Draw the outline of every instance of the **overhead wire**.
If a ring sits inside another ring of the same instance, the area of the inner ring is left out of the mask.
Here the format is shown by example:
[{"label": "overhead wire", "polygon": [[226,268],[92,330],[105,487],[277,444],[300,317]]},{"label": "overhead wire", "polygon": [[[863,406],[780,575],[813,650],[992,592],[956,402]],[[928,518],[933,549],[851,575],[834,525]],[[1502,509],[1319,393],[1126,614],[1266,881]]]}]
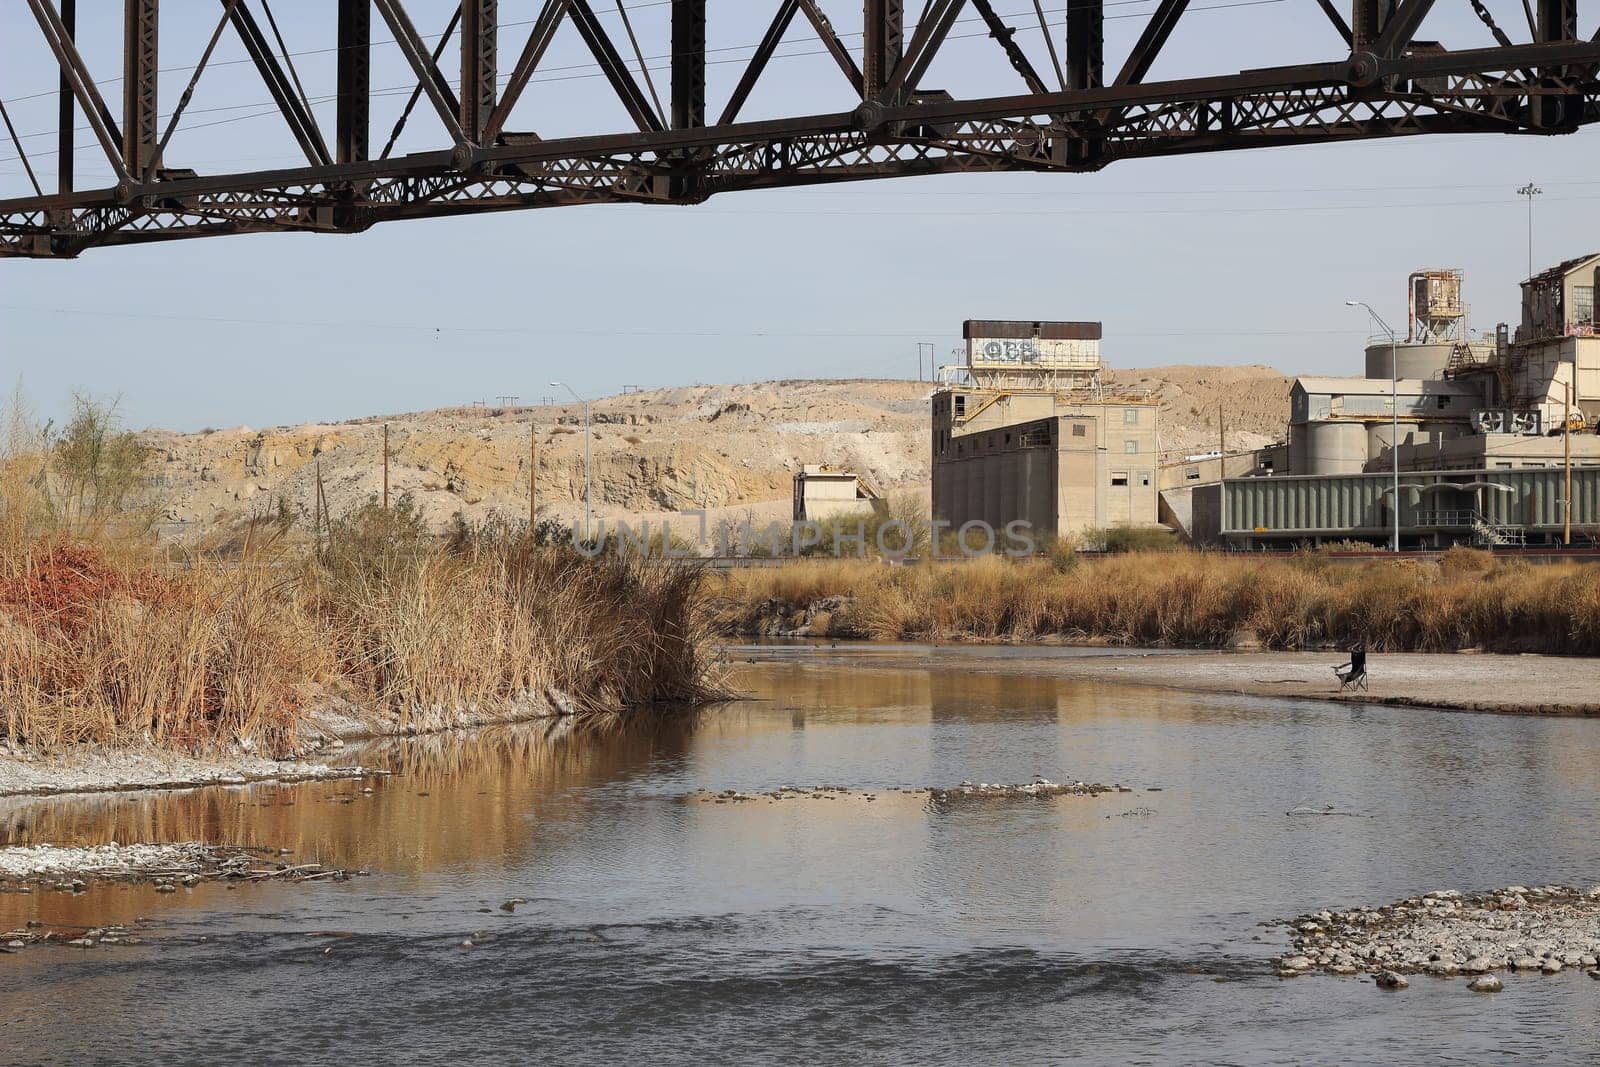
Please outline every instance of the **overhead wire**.
[{"label": "overhead wire", "polygon": [[[84,309],[5,303],[0,303],[0,310],[90,318],[172,322],[224,326],[278,327],[299,329],[381,331],[430,335],[468,335],[536,337],[641,337],[826,340],[853,339],[896,339],[941,334],[946,327],[883,331],[747,330],[684,330],[656,329],[638,330],[586,327],[469,326],[439,323],[405,323],[360,321],[273,319],[109,310],[104,308]],[[1247,330],[1236,329],[1160,331],[1117,331],[1117,337],[1154,339],[1217,336],[1265,337],[1311,335],[1340,336],[1365,335],[1365,328],[1352,327],[1343,329]]]}]

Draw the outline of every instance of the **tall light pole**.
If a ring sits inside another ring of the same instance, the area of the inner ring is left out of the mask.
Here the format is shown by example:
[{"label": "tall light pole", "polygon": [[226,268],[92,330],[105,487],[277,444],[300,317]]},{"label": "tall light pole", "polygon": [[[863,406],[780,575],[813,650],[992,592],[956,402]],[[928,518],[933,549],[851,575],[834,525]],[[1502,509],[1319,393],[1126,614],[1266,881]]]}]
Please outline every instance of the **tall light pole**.
[{"label": "tall light pole", "polygon": [[1370,305],[1363,301],[1347,300],[1346,306],[1363,308],[1388,337],[1390,342],[1392,403],[1392,421],[1391,453],[1393,464],[1393,494],[1391,509],[1393,518],[1392,551],[1396,553],[1400,552],[1400,517],[1398,445],[1399,422],[1398,413],[1397,335]]},{"label": "tall light pole", "polygon": [[585,526],[584,541],[589,542],[592,537],[592,473],[591,450],[592,434],[590,428],[590,406],[588,400],[580,396],[566,382],[552,381],[549,386],[564,388],[582,405],[584,416],[585,464]]},{"label": "tall light pole", "polygon": [[922,355],[926,349],[929,369],[929,381],[936,377],[934,369],[936,351],[934,343],[922,342],[918,344],[919,382],[922,378]]},{"label": "tall light pole", "polygon": [[1534,198],[1542,194],[1543,190],[1530,182],[1517,190],[1518,195],[1525,197],[1527,201],[1528,277],[1532,279],[1534,271],[1533,242],[1533,214]]}]

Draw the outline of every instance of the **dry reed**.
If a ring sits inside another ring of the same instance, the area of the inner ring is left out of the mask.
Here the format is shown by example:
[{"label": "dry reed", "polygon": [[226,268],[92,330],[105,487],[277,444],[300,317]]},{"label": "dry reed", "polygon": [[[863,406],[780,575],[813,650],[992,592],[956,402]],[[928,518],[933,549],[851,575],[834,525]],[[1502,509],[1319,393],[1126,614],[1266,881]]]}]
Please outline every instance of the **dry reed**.
[{"label": "dry reed", "polygon": [[1363,642],[1374,651],[1453,651],[1468,649],[1600,655],[1600,567],[1570,563],[1536,565],[1459,548],[1436,562],[1390,561],[1339,563],[1315,552],[1292,558],[1252,559],[1193,553],[1135,553],[1079,562],[1064,570],[1044,560],[1011,561],[996,557],[963,563],[890,566],[874,561],[797,561],[784,567],[730,572],[716,591],[717,625],[725,633],[755,634],[787,629],[796,615],[826,603],[830,634],[889,640],[1005,639],[1026,641],[1047,638],[1148,646],[1223,647],[1243,640],[1276,649],[1302,649]]},{"label": "dry reed", "polygon": [[443,541],[429,532],[408,496],[386,509],[373,502],[315,530],[315,547],[291,544],[291,514],[211,533],[178,557],[155,541],[144,448],[118,426],[114,408],[77,397],[69,423],[58,432],[34,424],[19,393],[0,414],[0,737],[27,745],[145,742],[187,748],[237,744],[274,754],[293,750],[308,711],[339,698],[374,720],[401,726],[446,725],[461,711],[481,719],[514,717],[523,711],[619,712],[649,704],[697,702],[717,695],[698,570],[679,562],[585,558],[546,528],[457,524]]},{"label": "dry reed", "polygon": [[481,544],[462,554],[431,545],[362,568],[321,563],[270,549],[226,565],[191,559],[186,566],[122,565],[83,542],[40,540],[24,546],[0,546],[0,737],[35,746],[143,741],[192,749],[234,743],[272,753],[292,751],[307,709],[336,696],[409,725],[426,724],[430,715],[548,706],[552,687],[578,712],[615,712],[661,702],[695,702],[717,695],[703,616],[696,611],[701,574],[686,565],[583,558],[568,548]]}]

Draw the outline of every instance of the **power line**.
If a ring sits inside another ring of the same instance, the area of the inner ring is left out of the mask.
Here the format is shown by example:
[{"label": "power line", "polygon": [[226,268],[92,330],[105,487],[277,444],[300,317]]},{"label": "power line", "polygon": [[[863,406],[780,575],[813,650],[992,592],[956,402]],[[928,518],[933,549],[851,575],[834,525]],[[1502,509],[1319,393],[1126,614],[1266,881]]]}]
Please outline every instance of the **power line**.
[{"label": "power line", "polygon": [[[756,215],[767,218],[787,217],[930,218],[977,218],[1008,217],[1031,218],[1062,216],[1139,215],[1250,215],[1284,213],[1298,213],[1505,206],[1516,201],[1502,198],[1494,200],[1442,201],[1366,204],[1180,208],[1092,208],[978,211],[922,211],[776,210],[752,211],[711,207],[702,210],[703,215]],[[1575,202],[1600,200],[1600,196],[1550,198],[1549,202]]]},{"label": "power line", "polygon": [[[383,331],[429,335],[638,338],[643,337],[761,339],[900,339],[945,334],[947,329],[924,327],[900,331],[708,330],[632,330],[584,327],[580,328],[493,326],[460,326],[444,324],[276,319],[166,314],[147,312],[83,309],[0,303],[0,310],[88,318],[173,322],[225,326],[257,326],[325,330]],[[1290,336],[1365,336],[1362,329],[1239,330],[1231,328],[1215,330],[1144,331],[1116,332],[1118,338],[1263,337]]]}]

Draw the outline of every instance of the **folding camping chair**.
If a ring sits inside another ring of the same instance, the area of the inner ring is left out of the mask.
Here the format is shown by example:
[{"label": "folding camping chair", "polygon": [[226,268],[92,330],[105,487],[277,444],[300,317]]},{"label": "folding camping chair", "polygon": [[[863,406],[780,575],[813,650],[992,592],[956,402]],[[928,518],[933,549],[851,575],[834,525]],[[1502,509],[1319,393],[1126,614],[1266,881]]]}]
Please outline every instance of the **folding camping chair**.
[{"label": "folding camping chair", "polygon": [[1333,668],[1340,685],[1340,691],[1356,689],[1367,691],[1366,653],[1363,646],[1358,646],[1350,651],[1350,661]]}]

